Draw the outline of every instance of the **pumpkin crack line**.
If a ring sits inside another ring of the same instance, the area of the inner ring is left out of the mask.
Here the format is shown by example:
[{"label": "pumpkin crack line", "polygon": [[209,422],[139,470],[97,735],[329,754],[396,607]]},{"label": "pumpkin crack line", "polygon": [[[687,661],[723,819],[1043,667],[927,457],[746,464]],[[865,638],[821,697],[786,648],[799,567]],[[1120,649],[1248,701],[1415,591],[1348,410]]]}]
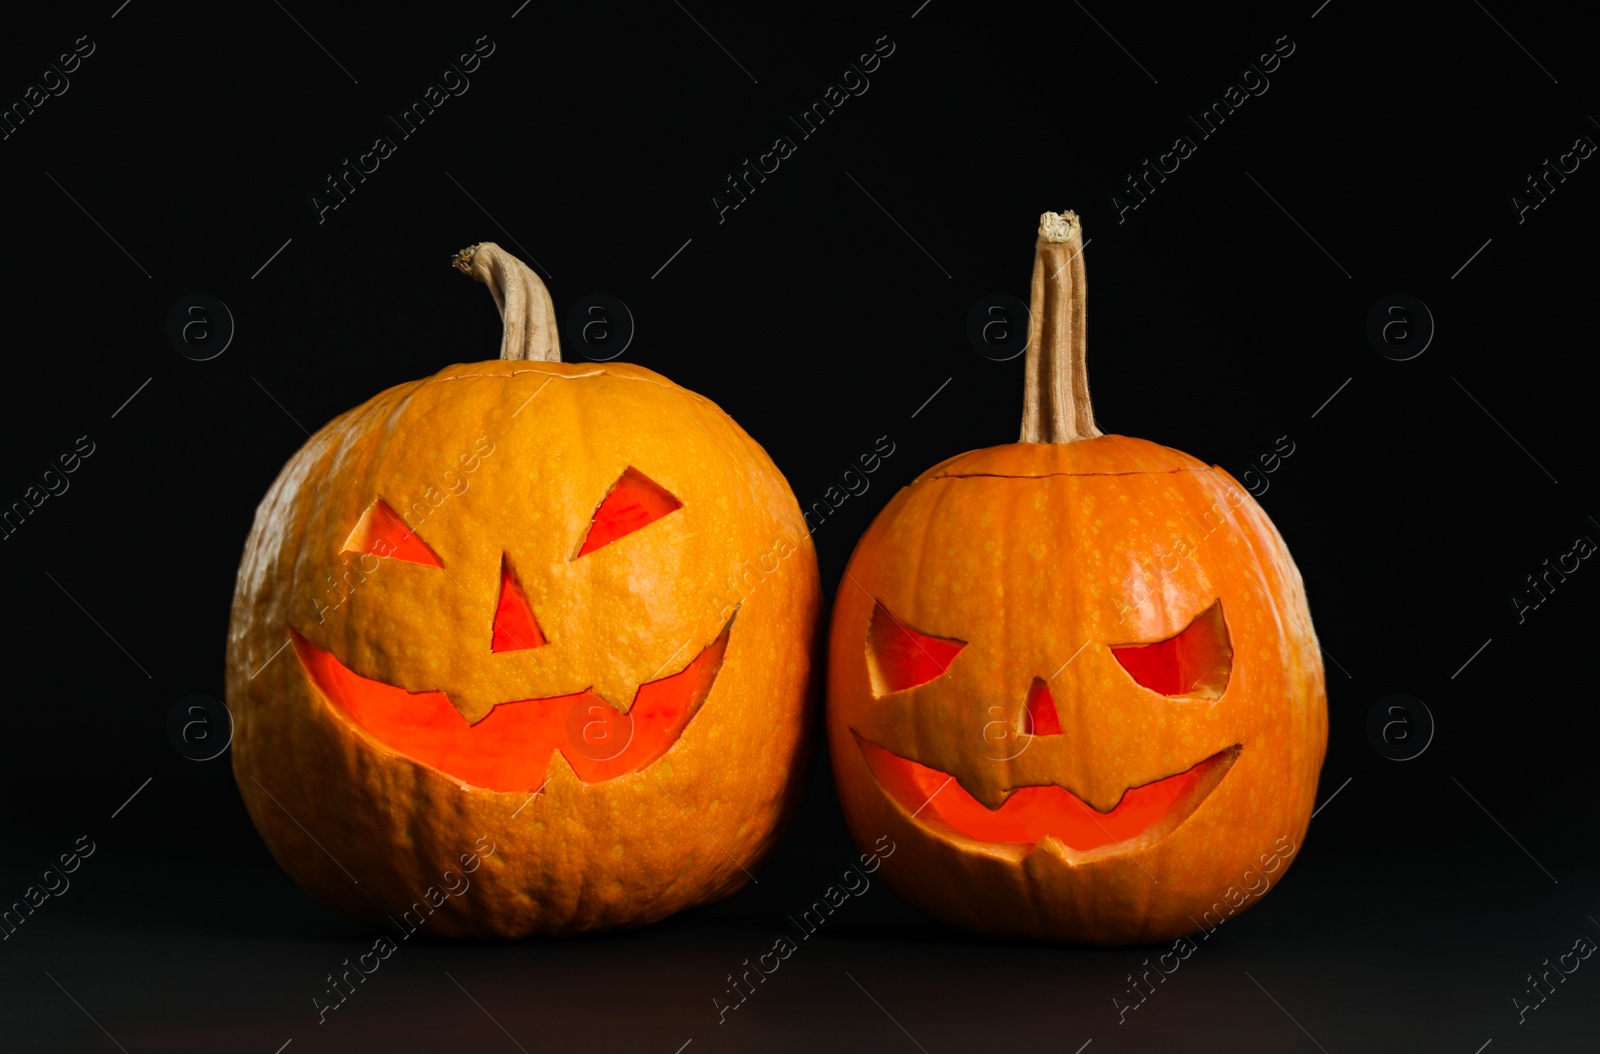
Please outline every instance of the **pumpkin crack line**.
[{"label": "pumpkin crack line", "polygon": [[561,374],[545,369],[526,368],[528,369],[515,369],[508,373],[470,373],[426,378],[423,383],[428,384],[468,379],[501,379],[528,374],[538,374],[553,380],[575,380],[604,375],[616,376],[624,380],[643,380],[639,378],[629,378],[611,374],[603,368],[580,374]]},{"label": "pumpkin crack line", "polygon": [[1189,472],[1211,471],[1210,467],[1183,467],[1179,468],[1153,470],[1139,469],[1120,471],[1071,472],[1061,471],[1025,475],[1021,474],[982,472],[942,473],[926,478],[933,479],[986,478],[1015,479],[1020,480],[1049,478],[1054,477],[1144,475],[1171,474]]}]

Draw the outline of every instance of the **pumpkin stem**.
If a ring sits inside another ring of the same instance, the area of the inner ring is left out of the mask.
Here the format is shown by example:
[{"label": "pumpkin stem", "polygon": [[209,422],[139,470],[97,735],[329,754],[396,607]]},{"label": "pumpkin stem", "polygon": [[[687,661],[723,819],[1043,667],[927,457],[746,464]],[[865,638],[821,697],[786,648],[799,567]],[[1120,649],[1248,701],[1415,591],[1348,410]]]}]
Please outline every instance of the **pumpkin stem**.
[{"label": "pumpkin stem", "polygon": [[492,242],[482,242],[461,250],[451,261],[456,268],[489,288],[503,320],[503,338],[499,359],[523,361],[560,361],[559,334],[553,303],[540,277],[519,259]]},{"label": "pumpkin stem", "polygon": [[1070,210],[1062,214],[1047,211],[1041,217],[1032,282],[1030,328],[1025,361],[1025,398],[1020,441],[1039,443],[1065,443],[1102,435],[1093,418],[1086,373],[1086,287],[1081,228],[1077,215]]}]

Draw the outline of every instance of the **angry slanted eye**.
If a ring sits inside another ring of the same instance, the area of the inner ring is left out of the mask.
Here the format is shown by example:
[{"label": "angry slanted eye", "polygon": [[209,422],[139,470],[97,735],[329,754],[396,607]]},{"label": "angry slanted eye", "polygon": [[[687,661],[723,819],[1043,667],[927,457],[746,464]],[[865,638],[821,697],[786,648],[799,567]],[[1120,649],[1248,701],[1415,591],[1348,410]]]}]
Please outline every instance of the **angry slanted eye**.
[{"label": "angry slanted eye", "polygon": [[630,466],[624,471],[596,510],[590,527],[577,555],[582,556],[636,531],[682,507],[682,502],[664,488]]},{"label": "angry slanted eye", "polygon": [[1231,672],[1232,649],[1219,598],[1173,638],[1153,643],[1113,646],[1112,651],[1120,665],[1142,686],[1167,696],[1196,695],[1214,699],[1220,697],[1226,688]]},{"label": "angry slanted eye", "polygon": [[343,546],[342,551],[348,553],[371,554],[434,567],[442,567],[442,562],[432,550],[382,498],[376,500],[365,510]]},{"label": "angry slanted eye", "polygon": [[921,685],[942,676],[956,656],[967,644],[963,641],[929,636],[907,626],[892,614],[880,602],[875,604],[867,639],[867,663],[875,695],[880,697]]}]

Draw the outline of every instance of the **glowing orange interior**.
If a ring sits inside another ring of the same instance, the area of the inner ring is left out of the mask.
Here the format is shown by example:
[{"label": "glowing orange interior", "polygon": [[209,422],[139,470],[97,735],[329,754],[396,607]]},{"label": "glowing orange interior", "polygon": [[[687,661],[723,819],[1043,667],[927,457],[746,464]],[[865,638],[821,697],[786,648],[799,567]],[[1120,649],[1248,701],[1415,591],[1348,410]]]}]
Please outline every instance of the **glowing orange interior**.
[{"label": "glowing orange interior", "polygon": [[642,528],[681,507],[683,503],[659,485],[630,466],[624,472],[604,499],[594,515],[593,521],[578,553],[581,556]]},{"label": "glowing orange interior", "polygon": [[1236,750],[1224,751],[1179,774],[1128,790],[1110,813],[1098,813],[1069,791],[1054,784],[1016,788],[998,809],[988,809],[947,774],[902,757],[857,735],[857,741],[877,780],[900,805],[924,823],[941,822],[965,836],[984,841],[1031,844],[1051,834],[1073,849],[1082,851],[1135,838],[1179,807],[1192,809],[1222,774],[1216,768],[1230,764]]},{"label": "glowing orange interior", "polygon": [[1146,644],[1113,646],[1111,650],[1118,662],[1140,685],[1165,695],[1203,694],[1212,697],[1220,696],[1229,678],[1232,651],[1219,599],[1198,616],[1181,632],[1168,640]]},{"label": "glowing orange interior", "polygon": [[378,498],[365,510],[343,546],[343,552],[372,554],[441,568],[442,564],[437,556],[387,503]]},{"label": "glowing orange interior", "polygon": [[881,603],[876,603],[870,624],[867,643],[868,664],[876,695],[881,696],[900,691],[928,682],[944,674],[955,657],[967,644],[963,641],[929,636],[908,627],[887,610]]},{"label": "glowing orange interior", "polygon": [[1049,689],[1043,679],[1036,679],[1031,687],[1026,704],[1029,721],[1023,731],[1036,735],[1056,735],[1062,733],[1059,716]]},{"label": "glowing orange interior", "polygon": [[503,559],[500,593],[493,624],[492,653],[539,648],[547,642],[508,560]]},{"label": "glowing orange interior", "polygon": [[542,786],[552,752],[559,750],[582,782],[593,783],[631,773],[655,760],[672,746],[711,690],[720,669],[732,623],[679,673],[640,685],[626,714],[589,690],[564,696],[499,703],[478,723],[470,726],[443,691],[413,692],[358,675],[292,630],[292,638],[300,660],[323,695],[357,724],[397,752],[472,785],[497,791],[533,791]]}]

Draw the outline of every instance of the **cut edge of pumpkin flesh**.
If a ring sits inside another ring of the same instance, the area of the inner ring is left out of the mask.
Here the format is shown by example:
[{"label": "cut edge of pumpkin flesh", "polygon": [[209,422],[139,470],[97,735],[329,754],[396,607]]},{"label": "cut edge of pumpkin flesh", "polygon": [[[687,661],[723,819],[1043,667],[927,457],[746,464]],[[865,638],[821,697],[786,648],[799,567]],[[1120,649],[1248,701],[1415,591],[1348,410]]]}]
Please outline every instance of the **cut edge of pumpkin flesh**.
[{"label": "cut edge of pumpkin flesh", "polygon": [[1014,788],[998,808],[990,809],[962,787],[954,776],[899,755],[850,730],[876,782],[909,819],[929,829],[1002,850],[1020,858],[1032,852],[1044,840],[1054,840],[1063,847],[1069,863],[1080,864],[1141,850],[1164,838],[1187,819],[1224,778],[1242,750],[1242,744],[1231,745],[1182,772],[1125,791],[1110,812],[1098,812],[1066,788],[1053,783]]}]

